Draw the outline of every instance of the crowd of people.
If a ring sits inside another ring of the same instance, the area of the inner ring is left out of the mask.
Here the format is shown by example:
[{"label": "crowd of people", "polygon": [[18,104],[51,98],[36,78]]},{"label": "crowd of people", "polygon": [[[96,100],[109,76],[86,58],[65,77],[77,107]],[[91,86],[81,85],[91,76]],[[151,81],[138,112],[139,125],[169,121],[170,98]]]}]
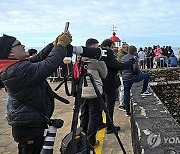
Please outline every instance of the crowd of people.
[{"label": "crowd of people", "polygon": [[141,47],[139,48],[138,53],[138,58],[139,64],[141,69],[149,68],[166,67],[177,67],[179,64],[179,60],[175,55],[173,49],[172,50],[171,46],[166,46],[160,47],[160,45],[155,45],[152,47],[144,47],[144,49]]},{"label": "crowd of people", "polygon": [[[73,50],[75,49],[70,45],[72,38],[71,33],[63,33],[57,37],[54,42],[46,46],[43,50],[38,53],[36,49],[31,49],[26,53],[24,47],[19,40],[12,36],[3,35],[0,39],[0,78],[5,86],[8,95],[7,108],[7,118],[8,122],[12,127],[12,132],[14,139],[18,144],[19,153],[26,154],[40,153],[44,140],[44,129],[47,128],[47,123],[46,118],[50,119],[54,110],[54,101],[55,95],[48,83],[46,79],[62,64],[66,54],[66,50],[67,46]],[[94,38],[90,38],[86,40],[86,47],[76,48],[80,53],[87,47],[88,52],[105,49],[113,51],[113,55],[111,60],[103,61],[98,61],[91,57],[83,57],[83,61],[89,59],[90,63],[87,70],[90,74],[91,73],[108,109],[110,117],[113,123],[114,109],[115,103],[118,98],[119,102],[119,108],[124,111],[127,117],[131,116],[130,103],[130,91],[133,83],[143,81],[142,91],[140,93],[142,97],[150,96],[152,94],[148,90],[149,75],[145,73],[141,73],[140,68],[152,68],[156,59],[158,65],[160,65],[158,61],[161,57],[168,57],[168,66],[174,66],[172,63],[173,52],[171,47],[164,48],[156,47],[140,48],[138,52],[136,47],[132,45],[130,46],[126,43],[123,44],[120,50],[116,50],[114,41],[108,39],[104,40],[100,45],[98,40]],[[80,126],[87,135],[88,141],[94,148],[98,146],[99,142],[96,138],[97,131],[106,127],[106,134],[110,134],[113,133],[110,121],[107,119],[106,125],[102,120],[102,112],[103,110],[91,83],[89,78],[87,78],[87,86],[82,87],[82,94],[80,110],[81,110],[80,119]],[[119,126],[115,126],[115,130],[118,132],[121,128]],[[92,55],[88,53],[87,55]]]}]

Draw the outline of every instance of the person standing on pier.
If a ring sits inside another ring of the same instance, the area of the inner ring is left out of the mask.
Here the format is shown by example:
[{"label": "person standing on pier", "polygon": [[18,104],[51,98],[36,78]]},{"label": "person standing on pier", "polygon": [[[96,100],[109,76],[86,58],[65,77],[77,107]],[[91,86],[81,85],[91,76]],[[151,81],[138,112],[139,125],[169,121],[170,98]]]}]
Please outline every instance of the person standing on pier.
[{"label": "person standing on pier", "polygon": [[18,142],[18,149],[20,154],[39,154],[42,148],[44,140],[44,129],[47,128],[47,122],[45,116],[50,119],[53,113],[54,109],[54,101],[55,95],[52,90],[46,79],[49,76],[61,65],[63,60],[66,55],[65,47],[71,43],[72,38],[70,33],[64,33],[59,35],[54,43],[55,44],[51,43],[36,55],[32,57],[27,59],[28,55],[24,48],[25,46],[21,44],[22,43],[13,36],[3,35],[0,39],[0,77],[4,85],[9,96],[10,106],[7,112],[7,119],[10,126],[12,126],[12,134],[16,142]]},{"label": "person standing on pier", "polygon": [[[122,73],[120,70],[118,74],[120,79],[121,84],[119,88],[119,109],[124,111],[125,110],[124,99],[124,87],[122,77]],[[119,50],[116,56],[116,58],[120,63],[121,58],[125,55],[129,53],[128,52],[129,46],[126,42],[122,44],[122,49]]]},{"label": "person standing on pier", "polygon": [[[105,100],[107,107],[108,110],[112,121],[113,121],[114,109],[116,98],[116,90],[119,88],[120,84],[120,80],[117,74],[119,70],[127,69],[132,67],[135,61],[135,60],[133,57],[127,62],[123,64],[123,63],[117,61],[114,56],[114,58],[110,61],[105,61],[108,71],[107,77],[103,80],[103,87],[105,95]],[[114,42],[111,40],[109,39],[107,39],[102,42],[101,47],[112,49],[113,49],[114,45]],[[112,130],[111,128],[110,121],[107,120],[107,129],[106,134],[110,134],[114,132]],[[115,130],[118,131],[120,130],[120,128],[119,126],[115,126]]]},{"label": "person standing on pier", "polygon": [[[96,94],[93,86],[91,82],[89,77],[86,77],[87,85],[88,86],[83,86],[82,91],[82,97],[81,110],[80,121],[80,125],[85,133],[86,133],[90,144],[95,148],[96,147],[99,145],[99,141],[97,140],[96,139],[96,135],[98,128],[98,126],[99,118],[102,117],[102,112],[100,112],[100,103],[98,98]],[[97,87],[101,94],[103,93],[102,86],[103,86],[102,79],[106,78],[107,74],[107,68],[104,62],[105,61],[99,61],[94,59],[90,59],[86,57],[83,57],[82,60],[85,61],[89,61],[87,72],[90,73],[93,77],[97,86]],[[91,38],[86,41],[86,47],[91,48],[98,48],[99,46],[99,42],[95,39]]]}]

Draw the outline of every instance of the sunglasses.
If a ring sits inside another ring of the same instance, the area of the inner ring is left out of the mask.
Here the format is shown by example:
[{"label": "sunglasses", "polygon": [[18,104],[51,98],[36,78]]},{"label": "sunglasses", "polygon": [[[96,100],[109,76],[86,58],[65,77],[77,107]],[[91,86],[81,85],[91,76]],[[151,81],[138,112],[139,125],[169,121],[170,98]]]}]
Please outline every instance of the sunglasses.
[{"label": "sunglasses", "polygon": [[22,46],[22,45],[19,41],[18,43],[12,46],[12,48],[16,46]]}]

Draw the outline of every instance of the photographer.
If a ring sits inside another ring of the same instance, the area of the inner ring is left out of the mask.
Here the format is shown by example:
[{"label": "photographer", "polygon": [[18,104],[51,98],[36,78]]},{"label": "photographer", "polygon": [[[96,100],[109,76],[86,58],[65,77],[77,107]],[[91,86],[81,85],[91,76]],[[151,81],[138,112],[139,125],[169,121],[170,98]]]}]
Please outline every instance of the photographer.
[{"label": "photographer", "polygon": [[47,122],[45,116],[50,119],[53,113],[54,109],[54,94],[48,83],[45,79],[49,76],[61,65],[63,60],[66,55],[65,47],[72,42],[72,36],[68,33],[63,33],[56,38],[55,42],[48,45],[41,51],[33,57],[26,59],[27,55],[24,49],[25,46],[20,43],[15,37],[4,35],[0,38],[0,77],[6,89],[9,96],[10,106],[7,116],[8,123],[12,126],[12,132],[14,139],[18,144],[19,154],[37,154],[41,151],[44,140],[43,134],[44,130],[47,126]]},{"label": "photographer", "polygon": [[[109,111],[110,116],[113,122],[114,107],[116,99],[116,89],[118,89],[120,85],[120,80],[117,74],[119,70],[128,69],[126,68],[132,67],[135,62],[135,60],[133,57],[130,61],[123,64],[123,63],[117,61],[114,55],[114,58],[110,61],[105,61],[108,71],[108,73],[106,79],[103,80],[103,87],[105,94],[105,99],[107,107],[107,108]],[[107,39],[102,42],[101,47],[107,48],[109,49],[113,49],[114,47],[114,42],[112,40],[108,39]],[[107,119],[107,129],[106,134],[110,134],[114,132],[113,131],[111,128],[110,123]],[[120,127],[119,126],[115,126],[116,131],[119,131],[120,129]]]},{"label": "photographer", "polygon": [[[83,131],[87,133],[88,138],[89,142],[94,148],[98,146],[100,141],[96,140],[96,135],[98,127],[97,123],[98,123],[100,116],[99,118],[100,112],[100,103],[98,99],[93,86],[91,82],[89,77],[86,78],[87,84],[87,86],[84,86],[82,89],[82,95],[81,112],[80,121],[81,119],[80,126],[82,127]],[[102,95],[102,80],[100,79],[104,79],[106,77],[107,73],[107,69],[105,63],[102,61],[94,60],[96,59],[83,58],[83,61],[90,61],[87,71],[92,75],[99,90]],[[86,41],[86,47],[91,48],[98,48],[99,46],[99,42],[95,39],[91,38]]]}]

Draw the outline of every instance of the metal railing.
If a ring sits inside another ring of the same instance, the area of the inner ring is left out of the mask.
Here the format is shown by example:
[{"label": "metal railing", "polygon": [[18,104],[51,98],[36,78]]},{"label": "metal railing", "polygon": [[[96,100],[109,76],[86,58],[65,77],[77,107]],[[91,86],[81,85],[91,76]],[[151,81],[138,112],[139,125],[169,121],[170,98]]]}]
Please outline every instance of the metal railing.
[{"label": "metal railing", "polygon": [[140,70],[141,69],[146,69],[159,68],[168,67],[168,58],[166,57],[158,57],[157,59],[155,58],[152,59],[151,57],[147,57],[143,60],[139,61]]},{"label": "metal railing", "polygon": [[[55,82],[63,79],[64,77],[64,72],[62,67],[59,67],[52,75],[48,77],[48,80],[51,82]],[[72,66],[70,62],[69,64],[65,64],[65,68],[63,69],[66,69],[66,74],[67,72],[66,76],[67,75],[71,72],[71,68]]]}]

